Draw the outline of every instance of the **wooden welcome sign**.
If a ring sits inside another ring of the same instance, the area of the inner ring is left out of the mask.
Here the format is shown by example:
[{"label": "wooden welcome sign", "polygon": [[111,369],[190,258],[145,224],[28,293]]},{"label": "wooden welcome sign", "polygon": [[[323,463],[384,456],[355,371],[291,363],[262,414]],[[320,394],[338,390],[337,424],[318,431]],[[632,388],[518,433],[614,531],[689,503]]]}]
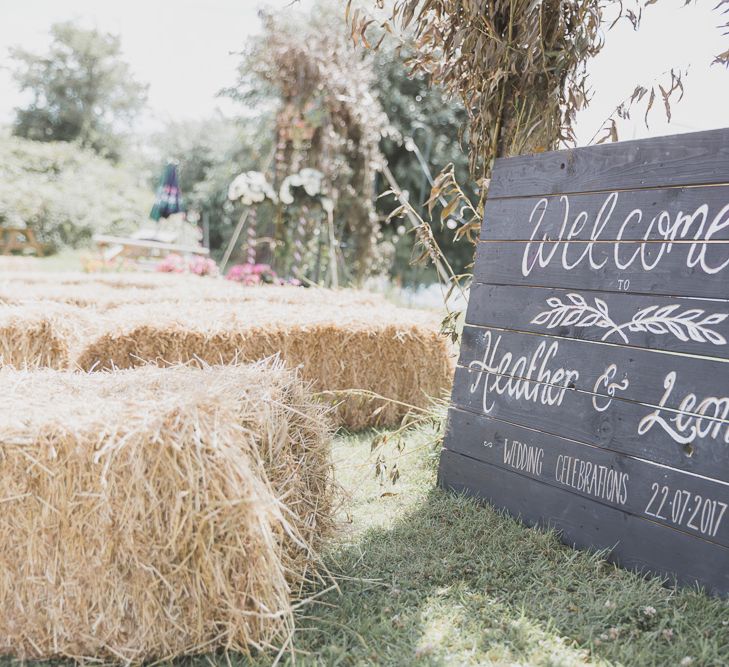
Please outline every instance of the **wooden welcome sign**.
[{"label": "wooden welcome sign", "polygon": [[729,130],[713,131],[497,160],[489,192],[439,472],[441,486],[474,494],[532,524],[555,526],[571,546],[612,549],[611,557],[625,566],[675,577],[681,583],[699,582],[715,593],[729,593]]}]

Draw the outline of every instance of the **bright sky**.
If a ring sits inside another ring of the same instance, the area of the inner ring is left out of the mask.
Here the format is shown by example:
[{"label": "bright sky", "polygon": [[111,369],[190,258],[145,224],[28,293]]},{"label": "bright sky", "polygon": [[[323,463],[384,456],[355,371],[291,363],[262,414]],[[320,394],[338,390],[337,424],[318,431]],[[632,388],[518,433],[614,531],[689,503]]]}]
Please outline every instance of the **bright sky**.
[{"label": "bright sky", "polygon": [[[215,92],[234,82],[237,57],[230,53],[244,48],[247,38],[258,29],[257,10],[263,5],[279,11],[290,11],[291,0],[112,0],[4,0],[0,14],[0,124],[11,120],[13,107],[22,102],[9,76],[1,66],[6,61],[8,47],[19,44],[31,50],[43,50],[48,43],[48,28],[55,21],[72,20],[121,35],[125,57],[140,80],[150,83],[149,109],[139,128],[154,129],[167,120],[202,118],[219,108],[230,109],[225,100],[216,99]],[[640,32],[636,33],[626,24],[609,31],[605,50],[591,65],[596,95],[592,106],[579,117],[578,129],[580,143],[588,142],[609,112],[640,83],[647,86],[670,66],[689,67],[684,101],[674,107],[674,120],[669,126],[657,112],[649,130],[644,127],[639,117],[621,127],[621,139],[716,128],[729,125],[729,69],[709,65],[714,55],[729,47],[729,41],[716,27],[721,16],[712,10],[717,0],[701,0],[686,8],[681,0],[663,0],[646,10]],[[311,0],[303,0],[299,6],[307,7]]]},{"label": "bright sky", "polygon": [[[238,58],[234,53],[244,49],[248,36],[259,29],[258,10],[264,6],[279,11],[290,11],[291,0],[48,0],[2,0],[0,11],[0,122],[7,122],[13,117],[13,108],[23,102],[8,73],[2,66],[7,60],[8,47],[20,45],[30,50],[42,51],[48,46],[50,25],[59,21],[77,21],[82,25],[121,35],[124,56],[139,80],[150,84],[147,116],[141,121],[144,129],[157,128],[163,121],[205,117],[218,108],[229,108],[227,101],[215,97],[218,90],[235,83],[235,68]],[[301,5],[305,7],[310,3],[305,0]]]}]

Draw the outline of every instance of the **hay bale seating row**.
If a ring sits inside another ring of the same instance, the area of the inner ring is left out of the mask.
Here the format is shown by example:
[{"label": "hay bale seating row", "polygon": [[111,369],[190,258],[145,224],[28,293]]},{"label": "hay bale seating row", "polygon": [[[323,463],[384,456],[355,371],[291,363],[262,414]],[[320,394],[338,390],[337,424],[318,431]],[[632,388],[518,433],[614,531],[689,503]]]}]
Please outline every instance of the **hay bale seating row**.
[{"label": "hay bale seating row", "polygon": [[318,573],[314,552],[332,527],[329,433],[320,403],[312,401],[303,383],[278,363],[249,366],[148,368],[108,373],[0,370],[0,485],[3,490],[0,517],[0,652],[22,658],[68,658],[136,662],[221,649],[245,651],[284,646],[292,629],[291,594]]},{"label": "hay bale seating row", "polygon": [[137,274],[99,274],[35,272],[0,272],[0,304],[12,305],[33,301],[62,303],[101,311],[125,305],[171,302],[182,303],[197,301],[229,303],[242,303],[264,299],[271,303],[377,305],[386,303],[379,295],[351,289],[333,291],[319,288],[297,289],[287,286],[276,286],[272,285],[248,287],[224,280],[165,273]]},{"label": "hay bale seating row", "polygon": [[[6,293],[22,302],[18,305],[0,306],[0,350],[14,348],[15,354],[2,354],[6,364],[90,370],[128,368],[151,362],[162,366],[180,362],[227,363],[256,361],[277,354],[291,367],[300,367],[302,376],[340,405],[335,415],[339,424],[355,430],[373,426],[395,426],[411,405],[425,408],[431,397],[440,395],[450,385],[453,358],[447,341],[438,333],[438,318],[430,313],[394,307],[376,296],[287,287],[235,287],[240,298],[233,300],[224,286],[222,294],[214,291],[224,282],[191,278],[174,291],[166,280],[160,288],[141,289],[84,285],[88,298],[98,289],[100,306],[75,307],[57,302],[39,308],[38,302],[45,295],[63,294],[64,287],[50,282],[33,284],[30,292],[0,284],[0,298]],[[31,331],[22,321],[25,315],[46,336],[53,355],[40,355],[38,345],[17,346],[23,331]],[[370,400],[364,394],[371,392],[398,402]],[[113,291],[119,298],[109,306],[107,290]],[[177,300],[164,300],[173,291]],[[362,395],[353,394],[350,390],[362,390]]]},{"label": "hay bale seating row", "polygon": [[46,367],[58,369],[70,368],[74,365],[76,357],[95,320],[91,314],[66,304],[28,301],[12,305],[0,305],[0,366],[12,366],[18,368],[41,368]]},{"label": "hay bale seating row", "polygon": [[[0,504],[0,652],[22,658],[71,658],[136,663],[222,649],[244,651],[285,647],[293,630],[292,604],[311,581],[325,578],[315,554],[333,527],[334,486],[330,477],[330,416],[305,381],[321,391],[358,388],[421,406],[450,382],[450,352],[430,314],[395,308],[370,295],[291,288],[246,288],[217,281],[171,276],[112,276],[95,282],[82,275],[31,274],[0,279],[0,364],[35,370],[0,369]],[[397,422],[405,408],[388,402],[378,406],[350,396],[338,409],[337,421],[353,428]],[[282,359],[243,365],[276,354]]]}]

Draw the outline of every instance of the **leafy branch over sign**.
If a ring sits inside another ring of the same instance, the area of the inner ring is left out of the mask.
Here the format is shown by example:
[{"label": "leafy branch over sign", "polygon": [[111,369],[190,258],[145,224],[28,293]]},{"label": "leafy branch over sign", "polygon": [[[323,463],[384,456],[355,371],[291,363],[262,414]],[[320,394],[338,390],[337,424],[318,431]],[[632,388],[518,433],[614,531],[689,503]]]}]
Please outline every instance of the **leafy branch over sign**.
[{"label": "leafy branch over sign", "polygon": [[718,346],[726,344],[725,337],[710,327],[726,320],[727,314],[718,313],[706,314],[704,310],[696,308],[681,311],[679,303],[660,307],[655,305],[644,308],[635,313],[629,322],[619,325],[611,319],[606,302],[598,297],[594,297],[594,305],[590,305],[581,294],[568,293],[564,302],[559,297],[551,297],[546,300],[551,309],[541,312],[530,323],[543,325],[549,329],[562,326],[589,327],[593,326],[607,330],[600,340],[604,340],[617,333],[626,344],[628,340],[625,330],[633,332],[645,332],[659,335],[672,334],[681,341],[708,342]]}]

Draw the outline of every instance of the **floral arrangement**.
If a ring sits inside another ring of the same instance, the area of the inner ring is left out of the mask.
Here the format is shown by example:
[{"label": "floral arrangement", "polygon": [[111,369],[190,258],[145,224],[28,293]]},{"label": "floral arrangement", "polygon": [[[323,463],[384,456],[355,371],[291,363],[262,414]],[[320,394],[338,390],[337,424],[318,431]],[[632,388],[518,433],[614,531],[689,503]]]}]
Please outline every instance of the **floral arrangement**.
[{"label": "floral arrangement", "polygon": [[193,274],[201,276],[217,276],[219,273],[218,267],[214,260],[207,257],[195,256],[190,259],[188,266],[188,271]]},{"label": "floral arrangement", "polygon": [[117,257],[111,260],[106,260],[96,255],[89,254],[81,256],[82,270],[86,273],[104,273],[127,272],[132,272],[138,269],[137,265],[131,260],[125,257]]},{"label": "floral arrangement", "polygon": [[186,269],[185,260],[181,255],[172,253],[163,258],[156,266],[156,271],[168,273],[184,273]]},{"label": "floral arrangement", "polygon": [[228,192],[228,198],[232,201],[238,200],[245,205],[250,205],[263,202],[267,197],[276,204],[277,198],[276,193],[266,179],[265,175],[261,172],[255,171],[248,171],[240,174],[231,182]]},{"label": "floral arrangement", "polygon": [[279,194],[279,198],[282,203],[288,205],[294,203],[294,195],[291,190],[295,187],[302,187],[307,195],[311,197],[319,196],[322,192],[323,173],[315,169],[309,168],[304,168],[298,173],[290,174],[283,180]]},{"label": "floral arrangement", "polygon": [[187,260],[179,254],[172,253],[168,255],[157,264],[156,269],[159,272],[176,273],[189,273],[201,276],[218,276],[218,265],[210,258],[198,256],[193,256]]},{"label": "floral arrangement", "polygon": [[238,264],[231,267],[226,276],[227,280],[235,281],[247,286],[262,284],[284,284],[269,264],[255,264],[247,263],[245,264]]}]

